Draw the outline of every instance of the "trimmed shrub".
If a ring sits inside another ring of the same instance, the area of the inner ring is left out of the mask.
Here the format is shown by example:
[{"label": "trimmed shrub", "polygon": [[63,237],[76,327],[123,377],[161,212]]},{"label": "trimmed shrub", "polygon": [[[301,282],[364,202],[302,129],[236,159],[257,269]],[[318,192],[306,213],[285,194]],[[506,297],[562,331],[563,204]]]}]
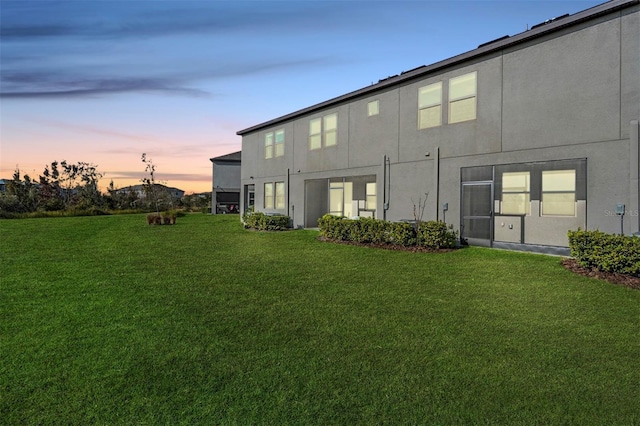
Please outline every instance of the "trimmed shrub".
[{"label": "trimmed shrub", "polygon": [[261,212],[248,212],[243,215],[243,221],[245,229],[254,229],[264,231],[282,231],[290,228],[290,218],[287,216],[274,216],[266,215]]},{"label": "trimmed shrub", "polygon": [[327,214],[319,219],[318,224],[321,235],[326,238],[337,241],[350,241],[368,244],[387,244],[398,245],[407,247],[419,245],[424,247],[436,249],[451,248],[456,247],[457,233],[451,226],[439,221],[421,222],[417,235],[414,224],[406,222],[389,222],[370,218],[348,219]]},{"label": "trimmed shrub", "polygon": [[421,222],[418,229],[418,233],[417,237],[418,245],[430,248],[438,249],[447,248],[453,248],[456,246],[457,232],[452,229],[453,225],[448,225],[442,221],[430,221],[426,222]]},{"label": "trimmed shrub", "polygon": [[408,222],[388,222],[385,242],[389,244],[393,244],[407,247],[416,245],[417,240],[414,225]]},{"label": "trimmed shrub", "polygon": [[568,235],[570,251],[571,256],[575,258],[581,266],[589,268],[595,268],[602,271],[609,272],[614,272],[636,276],[640,276],[640,238],[622,235],[608,234],[597,230],[593,231],[588,231],[579,229],[576,231],[569,231]]}]

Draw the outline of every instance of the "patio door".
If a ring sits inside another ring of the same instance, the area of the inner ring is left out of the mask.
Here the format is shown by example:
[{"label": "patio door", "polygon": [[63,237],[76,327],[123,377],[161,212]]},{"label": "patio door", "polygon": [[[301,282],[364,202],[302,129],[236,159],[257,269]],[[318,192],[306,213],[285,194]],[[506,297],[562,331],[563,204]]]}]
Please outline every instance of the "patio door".
[{"label": "patio door", "polygon": [[472,245],[491,246],[493,233],[493,181],[483,181],[481,182],[468,182],[462,183],[461,218],[461,237],[466,239]]}]

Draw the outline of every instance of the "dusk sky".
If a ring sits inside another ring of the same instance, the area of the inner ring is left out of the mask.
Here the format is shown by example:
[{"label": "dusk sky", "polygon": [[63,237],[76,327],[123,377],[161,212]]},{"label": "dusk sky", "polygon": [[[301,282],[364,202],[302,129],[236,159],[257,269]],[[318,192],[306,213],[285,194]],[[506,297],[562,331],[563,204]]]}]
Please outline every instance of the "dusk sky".
[{"label": "dusk sky", "polygon": [[35,179],[52,160],[93,163],[104,176],[99,183],[104,190],[112,179],[117,188],[139,183],[145,172],[140,154],[145,153],[155,162],[159,181],[189,192],[211,191],[211,158],[242,149],[237,131],[367,86],[389,76],[472,50],[484,42],[525,31],[528,27],[565,13],[574,14],[604,1],[385,1],[363,0],[341,1],[167,1],[163,0],[111,1],[90,0],[64,1],[0,1],[0,178],[10,178],[16,168]]}]

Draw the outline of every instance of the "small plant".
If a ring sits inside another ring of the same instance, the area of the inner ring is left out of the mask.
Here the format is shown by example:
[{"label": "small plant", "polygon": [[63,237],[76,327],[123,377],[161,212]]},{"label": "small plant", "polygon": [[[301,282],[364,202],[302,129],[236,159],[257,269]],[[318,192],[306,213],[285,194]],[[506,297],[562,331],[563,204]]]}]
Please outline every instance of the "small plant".
[{"label": "small plant", "polygon": [[243,222],[245,229],[250,229],[274,231],[281,231],[290,228],[290,218],[287,216],[268,216],[260,212],[248,212],[243,215]]},{"label": "small plant", "polygon": [[176,223],[177,213],[175,210],[170,210],[162,213],[162,217],[163,223],[169,225],[173,225]]}]

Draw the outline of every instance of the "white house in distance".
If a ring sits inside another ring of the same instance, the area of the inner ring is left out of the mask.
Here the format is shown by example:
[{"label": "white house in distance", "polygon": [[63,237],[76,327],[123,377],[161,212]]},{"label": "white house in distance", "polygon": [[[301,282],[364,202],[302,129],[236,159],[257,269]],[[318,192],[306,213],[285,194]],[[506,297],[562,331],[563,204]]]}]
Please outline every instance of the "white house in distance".
[{"label": "white house in distance", "polygon": [[613,233],[638,231],[640,226],[639,148],[638,131],[640,116],[640,0],[614,0],[580,12],[543,22],[524,32],[480,44],[479,48],[433,64],[419,67],[346,94],[237,132],[242,137],[241,210],[254,201],[256,211],[289,215],[295,227],[316,227],[318,218],[327,213],[349,217],[368,216],[393,221],[412,219],[413,204],[427,196],[424,220],[441,219],[453,225],[470,244],[559,253],[567,253],[567,231],[580,227]]}]

